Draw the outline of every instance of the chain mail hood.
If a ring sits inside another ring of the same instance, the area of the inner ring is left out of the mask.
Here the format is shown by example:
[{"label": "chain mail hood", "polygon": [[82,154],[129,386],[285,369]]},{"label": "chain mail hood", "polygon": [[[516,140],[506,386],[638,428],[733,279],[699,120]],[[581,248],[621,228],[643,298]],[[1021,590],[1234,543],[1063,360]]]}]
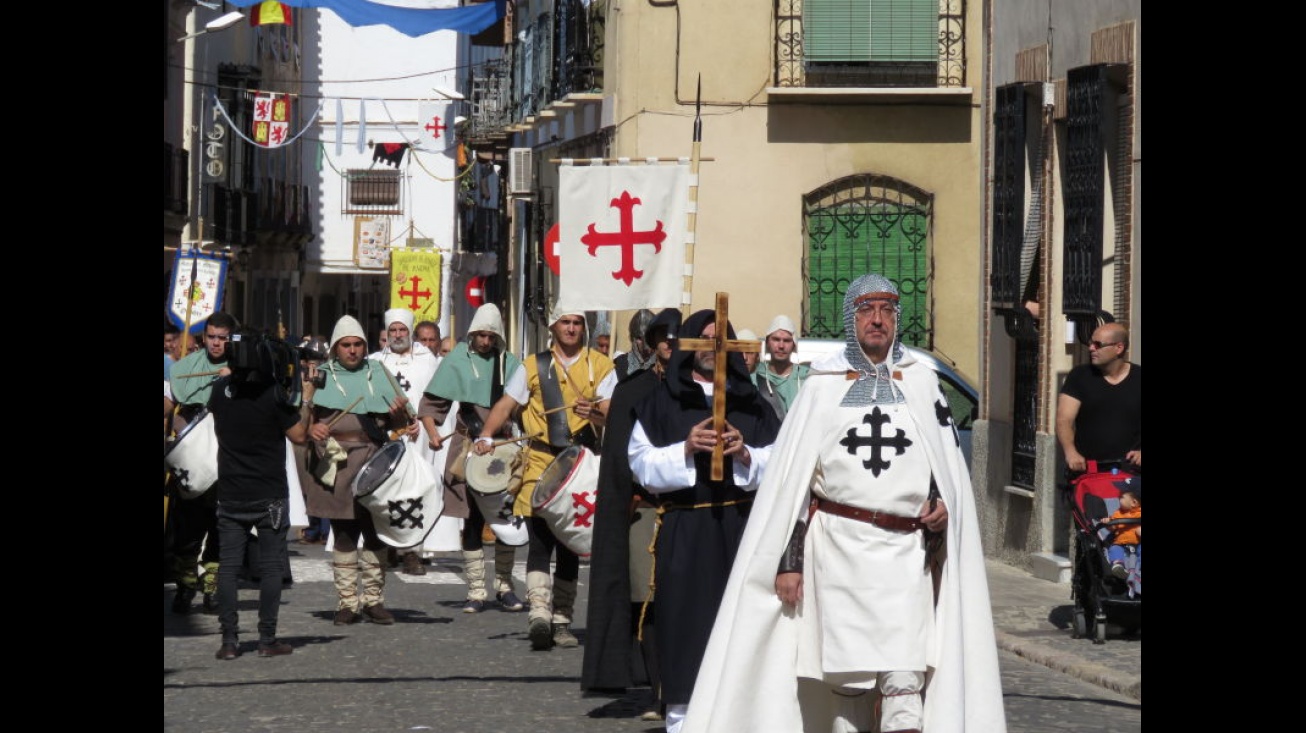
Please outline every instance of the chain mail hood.
[{"label": "chain mail hood", "polygon": [[899,333],[895,332],[888,356],[885,361],[877,365],[873,364],[862,349],[856,328],[856,307],[859,300],[869,296],[893,300],[896,328],[901,326],[901,306],[897,287],[887,278],[878,274],[867,274],[852,282],[845,293],[843,304],[844,325],[846,342],[844,354],[850,369],[860,374],[842,400],[841,406],[865,406],[875,403],[896,403],[905,401],[902,392],[893,384],[892,375],[893,369],[904,357]]}]

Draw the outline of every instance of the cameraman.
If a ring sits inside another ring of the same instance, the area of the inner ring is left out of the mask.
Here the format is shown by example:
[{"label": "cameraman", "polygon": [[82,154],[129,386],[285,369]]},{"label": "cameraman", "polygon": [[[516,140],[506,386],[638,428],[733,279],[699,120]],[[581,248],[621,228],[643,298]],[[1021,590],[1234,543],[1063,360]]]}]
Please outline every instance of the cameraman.
[{"label": "cameraman", "polygon": [[234,336],[226,353],[233,372],[215,383],[209,406],[218,443],[217,522],[221,550],[217,595],[222,644],[214,657],[228,661],[241,655],[238,643],[237,578],[251,527],[258,532],[260,571],[258,655],[263,658],[291,654],[294,647],[277,639],[276,632],[282,584],[282,564],[289,525],[288,486],[286,474],[286,439],[300,445],[307,441],[309,414],[307,408],[299,408],[299,384],[293,351],[287,344],[247,331]]}]

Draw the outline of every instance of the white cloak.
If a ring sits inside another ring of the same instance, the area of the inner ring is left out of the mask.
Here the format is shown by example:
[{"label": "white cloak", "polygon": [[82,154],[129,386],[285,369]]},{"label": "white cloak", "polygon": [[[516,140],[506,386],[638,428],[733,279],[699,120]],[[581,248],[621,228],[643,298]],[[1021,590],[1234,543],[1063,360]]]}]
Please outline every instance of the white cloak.
[{"label": "white cloak", "polygon": [[[818,360],[786,417],[756,499],[717,615],[681,733],[715,733],[726,730],[825,733],[830,730],[832,696],[824,683],[797,679],[799,625],[793,608],[783,606],[774,589],[776,571],[796,522],[803,515],[830,408],[838,405],[851,384],[842,374],[850,367],[841,352]],[[890,368],[903,376],[894,382],[904,393],[949,516],[940,589],[934,617],[931,661],[924,698],[924,730],[929,733],[1005,733],[1006,727],[991,610],[977,515],[968,470],[951,425],[938,425],[934,404],[945,400],[934,372],[908,354]]]}]

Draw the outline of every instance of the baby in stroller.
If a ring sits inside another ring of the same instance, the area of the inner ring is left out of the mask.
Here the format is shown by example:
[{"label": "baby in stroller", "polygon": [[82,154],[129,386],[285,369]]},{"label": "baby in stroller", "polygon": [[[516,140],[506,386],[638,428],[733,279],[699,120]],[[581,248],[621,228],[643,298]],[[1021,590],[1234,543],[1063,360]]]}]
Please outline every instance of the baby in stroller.
[{"label": "baby in stroller", "polygon": [[1106,550],[1112,576],[1128,582],[1134,592],[1141,592],[1141,476],[1133,476],[1113,484],[1119,491],[1119,508],[1109,516],[1101,519],[1101,525],[1109,540]]}]

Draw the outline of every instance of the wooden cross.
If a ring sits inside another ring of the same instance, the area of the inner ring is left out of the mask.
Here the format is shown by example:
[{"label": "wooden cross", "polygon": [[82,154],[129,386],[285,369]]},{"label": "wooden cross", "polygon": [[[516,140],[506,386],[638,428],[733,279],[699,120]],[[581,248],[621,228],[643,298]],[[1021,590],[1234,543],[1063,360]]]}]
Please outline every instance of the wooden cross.
[{"label": "wooden cross", "polygon": [[[715,335],[709,338],[680,338],[677,342],[677,349],[688,351],[712,350],[715,354],[713,405],[713,429],[720,436],[725,430],[727,360],[729,352],[760,352],[761,346],[757,341],[728,339],[728,293],[717,292],[716,299]],[[713,450],[711,480],[720,481],[724,479],[723,462],[724,443],[719,438]]]}]

